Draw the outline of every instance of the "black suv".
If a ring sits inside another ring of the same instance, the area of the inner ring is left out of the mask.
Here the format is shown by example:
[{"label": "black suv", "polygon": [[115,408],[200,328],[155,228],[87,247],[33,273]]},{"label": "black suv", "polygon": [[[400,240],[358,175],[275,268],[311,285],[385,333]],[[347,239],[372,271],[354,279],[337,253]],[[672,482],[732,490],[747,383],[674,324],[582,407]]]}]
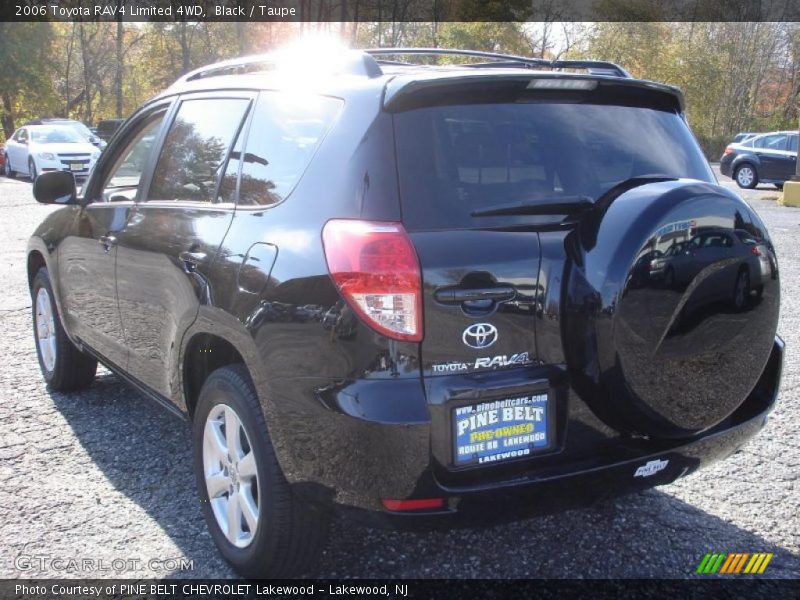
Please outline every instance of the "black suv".
[{"label": "black suv", "polygon": [[108,142],[116,131],[123,123],[125,119],[108,119],[99,121],[95,129],[96,135],[103,140]]},{"label": "black suv", "polygon": [[[198,491],[211,534],[225,558],[247,576],[285,576],[305,571],[320,552],[332,507],[374,524],[448,526],[519,518],[673,481],[733,452],[764,426],[778,392],[784,345],[776,335],[780,274],[764,223],[742,199],[717,184],[684,119],[682,95],[674,87],[633,79],[614,64],[591,61],[556,61],[451,50],[387,49],[333,54],[311,63],[267,56],[225,62],[193,72],[146,104],[121,127],[78,198],[70,173],[43,174],[33,186],[37,201],[68,205],[48,217],[30,240],[27,261],[39,364],[51,390],[90,386],[98,360],[155,400],[192,422]],[[648,274],[654,259],[710,230],[743,241],[687,256],[687,277],[669,282]],[[412,64],[416,54],[447,54],[447,65]],[[460,55],[471,64],[451,64]]]}]

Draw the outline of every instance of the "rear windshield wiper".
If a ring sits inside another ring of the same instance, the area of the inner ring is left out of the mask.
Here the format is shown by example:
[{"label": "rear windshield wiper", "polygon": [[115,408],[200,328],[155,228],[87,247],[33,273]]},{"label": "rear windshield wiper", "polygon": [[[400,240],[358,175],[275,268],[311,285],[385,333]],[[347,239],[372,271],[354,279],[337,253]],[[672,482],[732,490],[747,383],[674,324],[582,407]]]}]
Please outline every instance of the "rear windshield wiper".
[{"label": "rear windshield wiper", "polygon": [[490,208],[473,211],[471,217],[515,215],[556,215],[577,213],[592,207],[594,203],[589,196],[581,195],[546,198],[536,200],[496,206]]}]

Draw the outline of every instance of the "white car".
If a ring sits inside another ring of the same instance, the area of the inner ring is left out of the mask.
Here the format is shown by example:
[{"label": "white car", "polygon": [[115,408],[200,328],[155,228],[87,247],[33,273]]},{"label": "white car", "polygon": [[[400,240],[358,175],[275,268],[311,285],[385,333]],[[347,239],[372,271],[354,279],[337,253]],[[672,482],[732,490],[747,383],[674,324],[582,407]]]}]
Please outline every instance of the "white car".
[{"label": "white car", "polygon": [[4,169],[6,177],[13,177],[17,174],[27,174],[32,181],[41,173],[60,170],[72,172],[78,180],[86,178],[100,155],[101,151],[70,127],[65,125],[48,124],[24,126],[18,129],[6,143],[5,152],[6,157]]}]

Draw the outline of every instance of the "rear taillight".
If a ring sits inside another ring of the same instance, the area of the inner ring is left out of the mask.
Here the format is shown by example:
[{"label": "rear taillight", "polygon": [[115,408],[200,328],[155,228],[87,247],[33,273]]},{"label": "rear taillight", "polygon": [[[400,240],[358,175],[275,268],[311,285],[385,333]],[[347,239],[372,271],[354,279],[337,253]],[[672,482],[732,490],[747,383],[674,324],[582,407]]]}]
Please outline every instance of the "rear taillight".
[{"label": "rear taillight", "polygon": [[734,152],[734,150],[732,146],[728,145],[725,149],[724,151],[724,155],[728,155]]},{"label": "rear taillight", "polygon": [[355,312],[373,329],[386,336],[397,340],[419,342],[423,336],[422,311],[422,288],[419,262],[411,241],[400,223],[390,222],[373,222],[354,220],[329,220],[324,227],[322,235],[327,265],[333,280],[344,298]]},{"label": "rear taillight", "polygon": [[750,251],[752,255],[753,254],[759,256],[762,254],[758,246],[752,246]]}]

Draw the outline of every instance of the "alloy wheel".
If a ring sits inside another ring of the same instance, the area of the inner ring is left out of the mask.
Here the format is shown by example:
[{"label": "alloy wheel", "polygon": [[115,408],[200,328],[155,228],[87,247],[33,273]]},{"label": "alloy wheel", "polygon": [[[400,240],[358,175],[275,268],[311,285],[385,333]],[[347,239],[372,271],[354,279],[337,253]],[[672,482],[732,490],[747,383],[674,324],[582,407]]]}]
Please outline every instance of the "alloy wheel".
[{"label": "alloy wheel", "polygon": [[210,504],[217,523],[229,542],[239,548],[247,547],[254,539],[259,523],[261,498],[256,457],[240,418],[233,408],[225,404],[218,404],[210,411],[205,423],[203,439],[203,464],[205,481]]},{"label": "alloy wheel", "polygon": [[737,181],[741,186],[746,187],[750,186],[753,182],[755,176],[752,168],[745,166],[740,168],[737,174]]}]

